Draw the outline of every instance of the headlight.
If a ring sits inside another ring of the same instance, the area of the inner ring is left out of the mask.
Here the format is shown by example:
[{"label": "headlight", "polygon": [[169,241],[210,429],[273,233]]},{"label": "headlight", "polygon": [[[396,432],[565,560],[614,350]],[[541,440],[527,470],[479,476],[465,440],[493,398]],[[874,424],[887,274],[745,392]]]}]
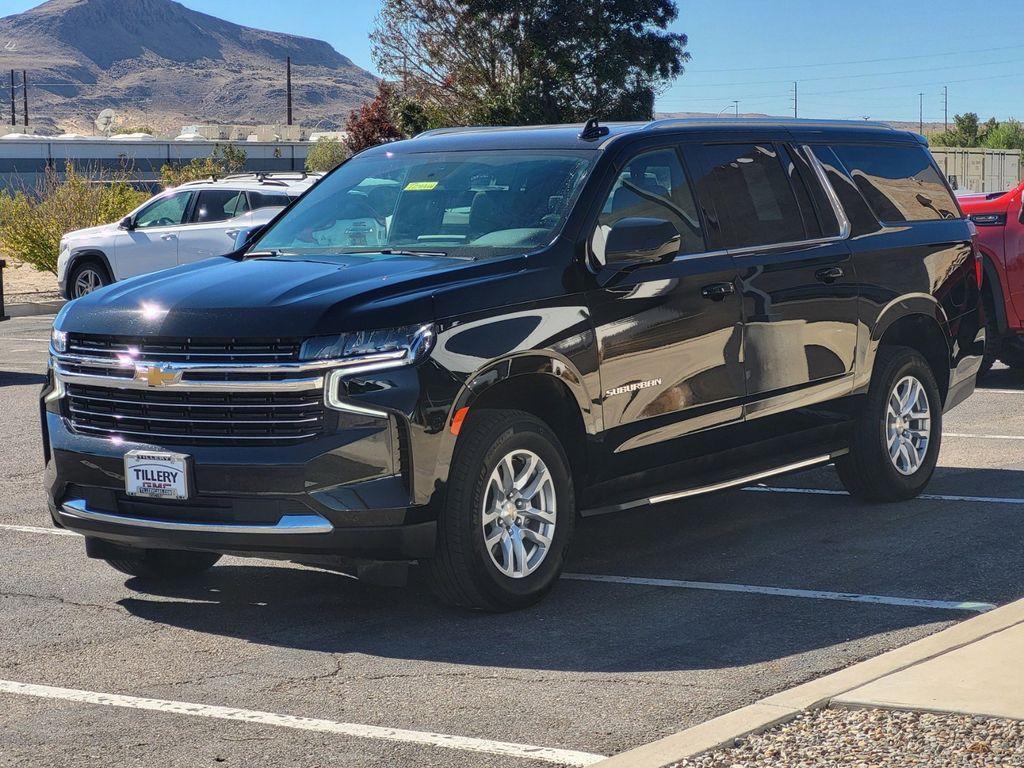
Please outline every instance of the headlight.
[{"label": "headlight", "polygon": [[383,330],[363,331],[307,339],[301,346],[300,359],[305,361],[336,360],[345,364],[365,364],[384,363],[389,367],[416,363],[430,353],[435,337],[433,324],[425,324]]},{"label": "headlight", "polygon": [[416,364],[428,356],[437,337],[433,324],[428,324],[384,330],[357,332],[329,337],[317,337],[305,340],[299,354],[303,360],[334,360],[339,365],[325,376],[325,403],[330,408],[378,418],[389,418],[387,412],[364,406],[345,397],[342,379],[348,375],[386,370]]},{"label": "headlight", "polygon": [[58,353],[64,353],[67,349],[67,333],[63,331],[53,328],[51,334],[51,346],[53,350]]}]

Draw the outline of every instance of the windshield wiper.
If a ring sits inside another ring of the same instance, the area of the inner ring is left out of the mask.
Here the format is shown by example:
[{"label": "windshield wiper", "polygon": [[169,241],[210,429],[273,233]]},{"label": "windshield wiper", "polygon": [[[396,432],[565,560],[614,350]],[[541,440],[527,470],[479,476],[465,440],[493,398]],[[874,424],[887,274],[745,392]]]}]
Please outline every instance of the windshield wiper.
[{"label": "windshield wiper", "polygon": [[386,255],[421,256],[447,257],[449,253],[442,251],[410,250],[405,249],[382,249],[376,252]]}]

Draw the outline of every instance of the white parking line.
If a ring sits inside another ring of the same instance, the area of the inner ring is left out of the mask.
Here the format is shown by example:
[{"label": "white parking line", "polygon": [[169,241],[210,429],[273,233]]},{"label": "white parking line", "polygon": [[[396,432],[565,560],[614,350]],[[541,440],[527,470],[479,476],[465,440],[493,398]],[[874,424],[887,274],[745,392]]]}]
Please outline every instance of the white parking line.
[{"label": "white parking line", "polygon": [[[995,605],[990,603],[969,601],[944,601],[861,594],[735,584],[621,576],[597,574],[564,573],[561,578],[569,580],[680,588],[711,591],[738,592],[800,598],[940,609],[984,612],[994,609]],[[0,529],[17,532],[77,536],[78,534],[66,530],[30,526],[0,525]],[[762,490],[804,492],[820,492],[816,489],[778,489],[763,487],[753,487],[743,490]],[[832,495],[846,494],[844,491],[822,491],[821,493]]]},{"label": "white parking line", "polygon": [[36,534],[42,534],[74,537],[80,535],[68,530],[50,527],[29,526],[5,524],[0,524],[0,530]]},{"label": "white parking line", "polygon": [[1003,395],[1010,394],[1024,394],[1024,389],[1004,389],[982,388],[975,388],[975,394],[999,394]]},{"label": "white parking line", "polygon": [[229,707],[112,694],[0,680],[0,693],[62,700],[90,704],[154,711],[172,714],[228,720],[369,739],[416,744],[425,746],[519,758],[575,766],[588,766],[603,760],[604,756],[590,753],[434,733],[309,718]]},{"label": "white parking line", "polygon": [[[972,496],[939,494],[921,494],[915,498],[927,500],[952,501],[979,503],[1019,505],[1024,505],[1024,498]],[[789,494],[802,494],[840,496],[849,496],[848,492],[841,490],[785,487],[776,487],[761,485],[744,487],[740,490],[751,492],[763,492]]]},{"label": "white parking line", "polygon": [[1024,440],[1024,435],[997,435],[969,433],[944,432],[942,437],[982,439],[1003,440]]},{"label": "white parking line", "polygon": [[943,601],[811,590],[743,585],[738,584],[620,576],[595,574],[565,573],[561,578],[572,580],[645,586],[665,587],[685,589],[759,594],[788,597],[925,608],[968,611],[982,613],[992,610],[997,606],[991,603]]}]

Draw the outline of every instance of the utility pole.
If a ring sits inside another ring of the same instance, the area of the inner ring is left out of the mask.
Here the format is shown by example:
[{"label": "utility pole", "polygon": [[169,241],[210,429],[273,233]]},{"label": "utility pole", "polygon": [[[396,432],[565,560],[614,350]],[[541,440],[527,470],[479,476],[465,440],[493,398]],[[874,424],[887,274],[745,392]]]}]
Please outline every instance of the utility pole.
[{"label": "utility pole", "polygon": [[737,100],[733,100],[734,107],[735,113],[735,117],[737,118],[739,117],[738,106],[739,101]]},{"label": "utility pole", "polygon": [[793,115],[795,119],[798,118],[798,85],[797,81],[793,81]]},{"label": "utility pole", "polygon": [[12,69],[10,75],[10,87],[11,121],[11,125],[13,128],[16,124],[16,106],[15,83],[15,70]]},{"label": "utility pole", "polygon": [[290,55],[287,59],[287,125],[291,126],[293,122],[292,95],[291,61]]},{"label": "utility pole", "polygon": [[919,133],[923,135],[923,98],[924,94],[919,92],[920,105],[919,103]]},{"label": "utility pole", "polygon": [[24,126],[27,128],[29,124],[28,97],[27,75],[24,69],[22,73],[23,101],[23,114]]},{"label": "utility pole", "polygon": [[944,86],[944,132],[948,132],[948,86]]}]

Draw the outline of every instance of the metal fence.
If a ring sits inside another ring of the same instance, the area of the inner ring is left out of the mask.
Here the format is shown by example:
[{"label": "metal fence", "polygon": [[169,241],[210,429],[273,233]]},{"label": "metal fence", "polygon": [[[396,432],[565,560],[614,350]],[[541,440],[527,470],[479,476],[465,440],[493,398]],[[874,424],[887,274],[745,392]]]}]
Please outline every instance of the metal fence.
[{"label": "metal fence", "polygon": [[932,147],[931,151],[939,166],[949,178],[956,178],[957,186],[962,190],[968,190],[981,193],[1002,192],[1016,187],[1021,182],[1021,150],[1004,150],[977,148]]}]

